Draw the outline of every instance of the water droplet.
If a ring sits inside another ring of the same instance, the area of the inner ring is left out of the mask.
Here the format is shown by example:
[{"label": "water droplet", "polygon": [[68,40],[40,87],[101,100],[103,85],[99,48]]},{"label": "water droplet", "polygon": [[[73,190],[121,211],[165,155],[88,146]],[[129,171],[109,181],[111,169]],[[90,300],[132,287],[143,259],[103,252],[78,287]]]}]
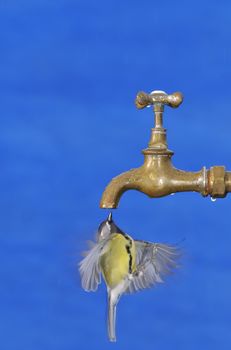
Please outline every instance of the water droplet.
[{"label": "water droplet", "polygon": [[172,196],[176,194],[175,193],[171,193]]},{"label": "water droplet", "polygon": [[218,199],[217,198],[211,197],[211,201],[214,202]]}]

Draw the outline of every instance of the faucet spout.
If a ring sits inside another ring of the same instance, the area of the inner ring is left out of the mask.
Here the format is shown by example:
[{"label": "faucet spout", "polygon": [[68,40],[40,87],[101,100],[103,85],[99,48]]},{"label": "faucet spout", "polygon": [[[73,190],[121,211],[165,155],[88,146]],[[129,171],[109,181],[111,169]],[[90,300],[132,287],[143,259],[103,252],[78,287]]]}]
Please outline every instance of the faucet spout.
[{"label": "faucet spout", "polygon": [[106,188],[102,196],[100,204],[100,208],[117,208],[120,198],[124,192],[131,189],[139,191],[147,195],[151,198],[157,198],[166,196],[173,193],[179,192],[192,191],[199,192],[203,195],[206,195],[206,187],[207,181],[205,168],[198,172],[188,172],[177,169],[173,167],[169,156],[156,156],[146,155],[144,164],[140,167],[124,173],[112,179],[112,180]]},{"label": "faucet spout", "polygon": [[106,188],[103,194],[101,199],[100,206],[102,208],[117,208],[120,199],[123,193],[130,189],[138,190],[139,191],[143,192],[140,185],[141,183],[141,179],[137,176],[138,172],[138,168],[136,169],[132,169],[117,176],[111,180],[111,181]]}]

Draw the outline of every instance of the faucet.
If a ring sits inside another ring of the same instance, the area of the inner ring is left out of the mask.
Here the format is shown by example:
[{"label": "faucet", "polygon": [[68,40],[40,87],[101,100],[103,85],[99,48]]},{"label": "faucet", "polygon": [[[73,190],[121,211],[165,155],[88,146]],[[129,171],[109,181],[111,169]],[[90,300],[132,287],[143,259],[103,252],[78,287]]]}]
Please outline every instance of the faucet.
[{"label": "faucet", "polygon": [[174,152],[168,149],[166,129],[163,128],[163,114],[165,105],[176,108],[183,102],[183,95],[179,91],[169,95],[162,91],[154,91],[149,94],[143,92],[139,92],[136,97],[135,104],[138,109],[142,109],[146,107],[153,106],[155,121],[155,126],[151,130],[151,137],[147,148],[141,152],[144,154],[144,164],[138,168],[132,169],[119,175],[111,180],[103,193],[100,203],[100,208],[117,208],[120,199],[123,193],[128,190],[137,190],[153,198],[163,197],[178,192],[199,192],[203,197],[210,196],[213,198],[224,198],[231,189],[231,172],[226,171],[225,166],[214,166],[207,170],[205,166],[199,172],[192,172],[180,170],[175,168],[172,163],[172,157]]}]

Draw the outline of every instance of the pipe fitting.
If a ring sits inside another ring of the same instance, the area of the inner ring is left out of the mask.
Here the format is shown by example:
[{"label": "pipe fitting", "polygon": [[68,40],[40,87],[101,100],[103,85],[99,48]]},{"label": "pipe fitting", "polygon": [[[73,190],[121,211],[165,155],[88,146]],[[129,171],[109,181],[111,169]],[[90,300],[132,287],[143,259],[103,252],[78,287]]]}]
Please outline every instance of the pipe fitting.
[{"label": "pipe fitting", "polygon": [[223,166],[212,166],[208,172],[208,193],[214,198],[222,198],[226,196],[226,183],[225,179],[226,175],[225,167]]}]

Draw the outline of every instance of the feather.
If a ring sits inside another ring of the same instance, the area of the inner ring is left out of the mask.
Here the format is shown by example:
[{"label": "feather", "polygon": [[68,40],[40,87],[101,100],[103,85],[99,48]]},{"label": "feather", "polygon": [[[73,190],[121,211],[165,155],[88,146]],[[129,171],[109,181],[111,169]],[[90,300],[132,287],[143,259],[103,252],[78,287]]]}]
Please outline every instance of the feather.
[{"label": "feather", "polygon": [[177,266],[177,261],[181,255],[178,247],[170,245],[157,243],[152,243],[144,241],[135,240],[136,254],[136,270],[133,274],[133,278],[130,283],[126,291],[127,293],[131,293],[136,292],[143,289],[148,288],[158,283],[163,283],[162,277],[167,274],[171,273]]},{"label": "feather", "polygon": [[128,286],[129,280],[130,279],[126,278],[120,282],[116,287],[112,288],[108,288],[108,321],[107,319],[108,325],[108,335],[109,339],[112,343],[116,341],[116,307],[119,300],[121,296],[127,288]]},{"label": "feather", "polygon": [[83,260],[79,263],[79,271],[80,273],[82,286],[85,291],[96,291],[101,281],[100,257],[101,256],[108,241],[108,238],[107,238],[93,245],[89,251],[85,252],[85,256]]}]

